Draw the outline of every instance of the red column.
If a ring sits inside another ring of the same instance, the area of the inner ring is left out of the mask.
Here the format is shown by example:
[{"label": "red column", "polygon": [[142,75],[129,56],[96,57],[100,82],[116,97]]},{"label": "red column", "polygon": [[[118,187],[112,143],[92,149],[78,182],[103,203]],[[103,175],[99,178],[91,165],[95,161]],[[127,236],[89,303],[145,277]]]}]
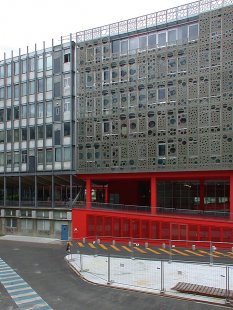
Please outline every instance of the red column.
[{"label": "red column", "polygon": [[154,177],[151,177],[151,184],[150,191],[151,201],[150,199],[151,205],[151,214],[156,214],[156,206],[157,202],[156,191],[156,177],[152,176]]},{"label": "red column", "polygon": [[230,176],[230,220],[233,221],[233,174],[231,175]]},{"label": "red column", "polygon": [[108,203],[109,198],[108,195],[108,185],[107,185],[104,187],[105,191],[105,203]]},{"label": "red column", "polygon": [[200,181],[200,210],[204,210],[204,201],[205,191],[204,193],[205,189],[204,181],[202,178]]},{"label": "red column", "polygon": [[90,209],[91,207],[91,180],[92,179],[88,178],[86,180],[86,209]]}]

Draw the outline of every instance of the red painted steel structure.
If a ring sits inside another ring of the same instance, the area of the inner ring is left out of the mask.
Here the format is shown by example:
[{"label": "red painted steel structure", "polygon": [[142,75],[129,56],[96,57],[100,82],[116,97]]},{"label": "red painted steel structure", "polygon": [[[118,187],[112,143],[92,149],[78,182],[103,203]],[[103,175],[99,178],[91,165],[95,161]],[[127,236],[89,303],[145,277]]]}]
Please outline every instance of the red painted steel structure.
[{"label": "red painted steel structure", "polygon": [[[81,175],[77,175],[78,178],[86,181],[86,208],[74,208],[72,212],[73,235],[73,239],[80,239],[89,236],[106,238],[107,235],[110,238],[135,238],[148,240],[161,239],[191,240],[202,241],[233,242],[233,171],[204,171],[198,172],[194,171],[176,172],[138,173],[91,174]],[[156,184],[160,181],[183,180],[187,181],[198,180],[200,185],[200,202],[199,209],[204,210],[204,180],[225,180],[230,182],[229,205],[229,216],[226,218],[215,218],[192,215],[171,214],[164,215],[156,213],[157,201],[157,195]],[[135,212],[116,211],[105,209],[91,209],[91,195],[92,185],[96,182],[107,184],[109,185],[104,187],[105,195],[104,202],[106,202],[111,192],[117,191],[121,194],[119,203],[137,205],[139,200],[139,182],[149,182],[150,200],[150,211],[136,214]]]}]

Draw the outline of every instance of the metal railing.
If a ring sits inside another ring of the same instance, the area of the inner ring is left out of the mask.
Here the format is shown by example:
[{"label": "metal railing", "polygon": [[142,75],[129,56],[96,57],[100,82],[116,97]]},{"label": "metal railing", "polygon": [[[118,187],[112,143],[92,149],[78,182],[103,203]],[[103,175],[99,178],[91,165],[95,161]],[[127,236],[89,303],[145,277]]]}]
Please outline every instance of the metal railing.
[{"label": "metal railing", "polygon": [[233,0],[200,0],[194,2],[164,10],[130,19],[103,26],[74,33],[68,36],[62,37],[63,41],[72,39],[78,43],[110,36],[116,36],[121,34],[126,33],[134,32],[149,28],[155,27],[167,23],[176,22],[180,20],[190,18],[206,12],[228,6],[233,4]]}]

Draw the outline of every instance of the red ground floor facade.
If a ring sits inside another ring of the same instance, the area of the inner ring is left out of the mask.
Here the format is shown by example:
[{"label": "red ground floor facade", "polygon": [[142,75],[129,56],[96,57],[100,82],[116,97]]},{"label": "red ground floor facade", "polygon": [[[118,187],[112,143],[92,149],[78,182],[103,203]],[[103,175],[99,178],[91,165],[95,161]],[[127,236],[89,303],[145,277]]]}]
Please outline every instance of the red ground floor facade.
[{"label": "red ground floor facade", "polygon": [[206,172],[146,173],[124,173],[85,175],[79,175],[78,178],[85,181],[85,201],[77,204],[77,208],[73,208],[72,220],[73,230],[73,239],[81,239],[87,237],[100,237],[106,240],[116,238],[126,239],[130,238],[151,241],[161,239],[227,242],[233,242],[233,171],[204,171]]}]

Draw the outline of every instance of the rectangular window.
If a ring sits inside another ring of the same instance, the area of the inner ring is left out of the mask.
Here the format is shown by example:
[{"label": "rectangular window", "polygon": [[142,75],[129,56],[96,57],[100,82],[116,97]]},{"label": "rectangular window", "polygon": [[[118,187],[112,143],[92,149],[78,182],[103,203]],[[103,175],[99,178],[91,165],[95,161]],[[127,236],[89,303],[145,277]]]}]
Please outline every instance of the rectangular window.
[{"label": "rectangular window", "polygon": [[19,89],[19,84],[15,84],[14,87],[14,97],[15,99],[19,99],[19,91],[20,87]]},{"label": "rectangular window", "polygon": [[103,83],[110,83],[110,72],[109,68],[104,68],[103,71],[102,75]]},{"label": "rectangular window", "polygon": [[57,162],[61,162],[61,148],[56,148],[55,151],[55,161]]},{"label": "rectangular window", "polygon": [[1,109],[0,112],[0,122],[4,122],[4,109]]},{"label": "rectangular window", "polygon": [[29,71],[31,72],[35,71],[35,58],[30,58],[29,61]]},{"label": "rectangular window", "polygon": [[157,41],[156,37],[156,33],[151,33],[153,34],[149,34],[148,37],[148,49],[151,49],[156,47]]},{"label": "rectangular window", "polygon": [[11,99],[12,96],[11,91],[11,86],[7,86],[7,99]]},{"label": "rectangular window", "polygon": [[52,70],[52,56],[50,55],[46,55],[46,70]]},{"label": "rectangular window", "polygon": [[23,74],[27,72],[27,60],[25,59],[23,60],[21,60],[21,73]]},{"label": "rectangular window", "polygon": [[0,90],[0,99],[4,99],[4,87],[1,87]]},{"label": "rectangular window", "polygon": [[146,50],[147,48],[147,36],[143,36],[139,37],[139,50]]},{"label": "rectangular window", "polygon": [[12,112],[11,108],[7,108],[7,121],[10,121],[11,120],[11,116]]},{"label": "rectangular window", "polygon": [[166,154],[166,147],[165,143],[161,143],[163,144],[159,144],[158,147],[158,155],[161,156],[165,156]]},{"label": "rectangular window", "polygon": [[21,131],[22,141],[27,141],[27,128],[22,128]]},{"label": "rectangular window", "polygon": [[64,63],[66,63],[70,62],[70,57],[71,57],[70,53],[66,53],[65,55],[64,53]]},{"label": "rectangular window", "polygon": [[61,97],[61,82],[59,81],[55,82],[54,83],[54,97]]},{"label": "rectangular window", "polygon": [[115,54],[119,54],[120,52],[120,40],[115,40],[117,41],[113,41],[112,44],[112,53]]},{"label": "rectangular window", "polygon": [[27,83],[25,82],[26,83],[22,83],[21,86],[21,96],[26,96],[27,94]]},{"label": "rectangular window", "polygon": [[11,153],[7,153],[7,167],[11,167],[12,161],[12,154]]},{"label": "rectangular window", "polygon": [[171,29],[173,30],[169,30],[168,33],[168,45],[175,45],[176,43],[177,38],[176,37],[176,29]]},{"label": "rectangular window", "polygon": [[14,152],[14,164],[15,166],[19,166],[19,152]]},{"label": "rectangular window", "polygon": [[43,139],[44,137],[44,129],[43,125],[39,126],[37,128],[37,138],[39,139]]},{"label": "rectangular window", "polygon": [[15,62],[13,63],[14,65],[14,75],[18,75],[19,73],[19,62]]},{"label": "rectangular window", "polygon": [[93,72],[86,72],[86,87],[90,87],[94,86],[94,76]]},{"label": "rectangular window", "polygon": [[7,130],[6,134],[7,132],[7,143],[11,143],[12,141],[12,131],[11,130]]},{"label": "rectangular window", "polygon": [[39,72],[43,71],[43,56],[38,56],[37,61],[37,71]]},{"label": "rectangular window", "polygon": [[17,226],[17,219],[13,218],[7,218],[6,221],[6,226],[12,228],[16,228]]},{"label": "rectangular window", "polygon": [[22,105],[21,108],[21,118],[23,119],[27,118],[27,106],[26,105]]},{"label": "rectangular window", "polygon": [[71,148],[69,147],[64,147],[64,161],[70,161],[71,159]]},{"label": "rectangular window", "polygon": [[0,153],[0,166],[4,166],[5,165],[4,161],[5,155],[4,153]]},{"label": "rectangular window", "polygon": [[181,44],[187,43],[188,39],[188,29],[187,25],[179,27],[178,28],[178,43]]},{"label": "rectangular window", "polygon": [[35,92],[35,81],[33,80],[34,81],[29,81],[29,94],[34,94]]},{"label": "rectangular window", "polygon": [[139,42],[138,37],[133,37],[135,38],[130,38],[129,41],[129,50],[131,54],[134,53],[136,53],[139,46]]},{"label": "rectangular window", "polygon": [[53,159],[53,154],[52,149],[47,149],[46,152],[46,161],[47,165],[48,163],[52,163]]},{"label": "rectangular window", "polygon": [[35,127],[29,127],[30,139],[31,140],[35,140]]},{"label": "rectangular window", "polygon": [[110,121],[106,121],[104,122],[103,123],[103,134],[106,135],[111,133],[111,125]]},{"label": "rectangular window", "polygon": [[162,47],[166,46],[167,39],[166,38],[166,32],[162,32],[158,33],[158,47]]},{"label": "rectangular window", "polygon": [[128,52],[128,40],[122,40],[121,43],[121,52],[122,56],[123,54],[127,54]]},{"label": "rectangular window", "polygon": [[22,150],[21,159],[22,163],[27,163],[27,150]]},{"label": "rectangular window", "polygon": [[40,231],[50,231],[50,221],[48,220],[40,220],[38,221],[37,222],[37,230]]},{"label": "rectangular window", "polygon": [[11,63],[6,65],[7,67],[7,77],[11,77]]},{"label": "rectangular window", "polygon": [[198,24],[192,24],[194,25],[189,25],[189,41],[193,41],[198,39]]},{"label": "rectangular window", "polygon": [[38,103],[37,106],[37,116],[38,118],[42,118],[43,116],[43,103]]},{"label": "rectangular window", "polygon": [[63,108],[64,112],[70,111],[70,99],[65,99],[64,103],[63,104]]},{"label": "rectangular window", "polygon": [[160,87],[158,90],[158,100],[161,102],[165,102],[166,100],[166,92],[165,87]]},{"label": "rectangular window", "polygon": [[4,66],[2,66],[4,65],[0,66],[0,78],[4,78],[5,77],[4,70]]},{"label": "rectangular window", "polygon": [[29,117],[33,117],[31,118],[35,117],[35,104],[33,103],[31,104],[29,104]]},{"label": "rectangular window", "polygon": [[38,164],[43,164],[44,160],[44,154],[43,150],[38,150]]},{"label": "rectangular window", "polygon": [[52,102],[46,102],[46,117],[51,117],[52,115]]},{"label": "rectangular window", "polygon": [[53,127],[52,124],[48,124],[47,126],[46,124],[46,138],[52,138],[52,131]]},{"label": "rectangular window", "polygon": [[14,129],[14,142],[19,142],[19,129]]},{"label": "rectangular window", "polygon": [[47,91],[52,91],[52,77],[48,77],[47,79],[46,77],[46,91],[49,92]]},{"label": "rectangular window", "polygon": [[43,93],[44,87],[44,80],[42,79],[38,79],[37,84],[37,92],[39,93]]},{"label": "rectangular window", "polygon": [[64,123],[64,136],[70,136],[70,124],[71,123],[68,122]]},{"label": "rectangular window", "polygon": [[14,106],[14,119],[17,120],[19,119],[19,106]]}]

